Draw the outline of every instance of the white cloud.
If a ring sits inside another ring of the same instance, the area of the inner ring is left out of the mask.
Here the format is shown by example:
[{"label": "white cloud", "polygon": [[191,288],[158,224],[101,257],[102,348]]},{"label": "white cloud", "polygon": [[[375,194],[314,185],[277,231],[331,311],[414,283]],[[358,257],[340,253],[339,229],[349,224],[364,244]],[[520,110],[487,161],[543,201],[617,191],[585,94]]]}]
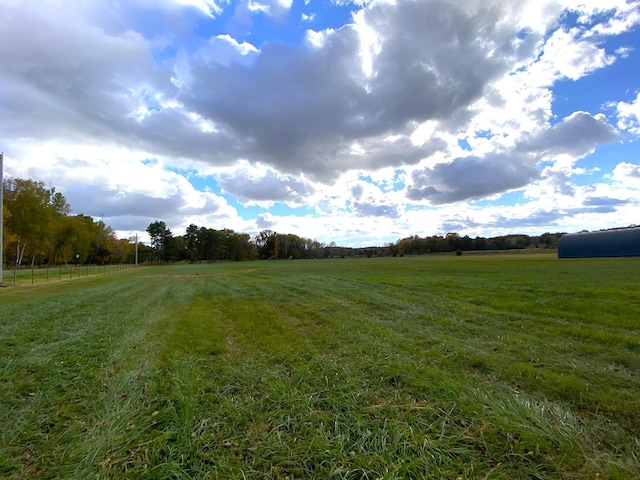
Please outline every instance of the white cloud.
[{"label": "white cloud", "polygon": [[248,65],[259,55],[259,50],[253,45],[247,42],[240,43],[228,34],[224,34],[210,38],[206,46],[201,47],[196,54],[196,57],[205,64],[215,63],[224,67],[228,67],[234,64]]},{"label": "white cloud", "polygon": [[619,138],[617,131],[609,124],[607,119],[602,113],[593,116],[586,112],[575,112],[560,122],[560,123],[548,128],[532,137],[525,137],[518,147],[524,151],[544,154],[559,155],[566,154],[576,158],[584,156],[588,153],[593,152],[596,146],[613,142]]},{"label": "white cloud", "polygon": [[634,1],[614,0],[607,3],[606,7],[601,6],[593,6],[595,7],[589,17],[584,19],[585,23],[590,23],[594,16],[609,13],[610,17],[606,22],[597,24],[585,34],[588,36],[597,36],[618,35],[631,29],[640,23],[640,4]]},{"label": "white cloud", "polygon": [[173,228],[192,221],[205,218],[216,223],[225,220],[230,223],[238,223],[238,214],[223,198],[211,193],[196,190],[184,175],[167,169],[166,159],[146,159],[144,153],[98,143],[92,144],[65,144],[54,142],[47,142],[35,148],[27,143],[14,145],[20,156],[20,161],[8,157],[5,164],[6,170],[16,177],[33,179],[53,185],[70,201],[74,213],[81,213],[105,219],[116,230],[130,230],[143,229],[155,219],[163,219]]},{"label": "white cloud", "polygon": [[589,40],[580,39],[580,30],[575,28],[570,30],[557,29],[546,41],[542,50],[542,59],[536,62],[532,68],[540,77],[540,85],[550,85],[558,79],[566,78],[572,80],[576,80],[594,71],[605,67],[613,63],[615,57],[607,55],[604,49]]},{"label": "white cloud", "polygon": [[628,103],[624,102],[620,102],[616,105],[618,121],[617,125],[621,130],[625,130],[637,135],[640,135],[640,93],[638,93],[635,99]]},{"label": "white cloud", "polygon": [[624,59],[629,57],[632,52],[634,51],[634,48],[630,46],[620,46],[622,47],[618,47],[615,51],[616,55]]},{"label": "white cloud", "polygon": [[253,0],[249,0],[247,4],[247,7],[250,12],[255,13],[260,13],[269,14],[270,12],[271,6],[267,4],[260,3]]},{"label": "white cloud", "polygon": [[335,33],[335,29],[328,29],[321,31],[315,31],[310,29],[305,31],[305,39],[307,43],[311,46],[315,48],[323,48],[327,40],[331,35]]},{"label": "white cloud", "polygon": [[255,13],[262,13],[274,17],[283,17],[290,10],[293,0],[263,0],[259,2],[254,0],[248,0],[247,7],[250,12]]},{"label": "white cloud", "polygon": [[[627,186],[636,190],[640,190],[640,165],[627,162],[622,162],[617,165],[610,176],[610,178],[614,181]],[[636,196],[636,198],[636,204],[638,201]]]},{"label": "white cloud", "polygon": [[213,0],[172,0],[175,4],[182,6],[187,6],[195,8],[201,12],[208,16],[215,16],[219,15],[223,12],[223,8],[222,3],[227,4],[228,1],[217,2]]}]

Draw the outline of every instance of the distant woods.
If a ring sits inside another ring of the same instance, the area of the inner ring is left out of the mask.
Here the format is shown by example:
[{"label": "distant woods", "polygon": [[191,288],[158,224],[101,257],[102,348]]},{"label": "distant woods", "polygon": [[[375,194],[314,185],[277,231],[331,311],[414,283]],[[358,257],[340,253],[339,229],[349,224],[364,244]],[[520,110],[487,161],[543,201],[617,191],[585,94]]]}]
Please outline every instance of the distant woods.
[{"label": "distant woods", "polygon": [[450,233],[445,236],[420,237],[416,236],[408,237],[387,245],[356,248],[338,246],[333,242],[326,244],[313,239],[301,237],[294,234],[282,234],[268,229],[262,231],[254,237],[227,229],[217,230],[190,224],[183,236],[174,236],[164,222],[156,221],[149,225],[147,231],[151,237],[152,261],[161,262],[186,261],[195,262],[225,260],[329,258],[363,256],[369,257],[380,256],[415,255],[443,252],[460,252],[476,250],[510,250],[530,248],[556,249],[562,233],[546,233],[539,236],[517,235],[509,235],[491,238],[460,236],[456,233]]},{"label": "distant woods", "polygon": [[[221,230],[190,224],[182,235],[175,235],[162,220],[150,223],[146,229],[151,240],[150,245],[139,245],[139,262],[165,263],[181,261],[198,262],[251,260],[256,259],[291,259],[364,256],[414,255],[441,252],[459,252],[477,250],[500,250],[534,248],[557,248],[561,233],[546,233],[539,236],[509,235],[490,238],[461,236],[456,233],[427,237],[411,236],[386,245],[359,248],[341,247],[332,242],[328,244],[293,234],[284,234],[266,229],[253,237],[226,228]],[[65,197],[53,187],[48,187],[42,182],[20,179],[9,179],[4,181],[4,260],[7,264],[30,265],[133,263],[135,258],[135,243],[127,239],[118,239],[110,226],[87,215],[71,215],[71,206]]]},{"label": "distant woods", "polygon": [[513,234],[488,238],[478,237],[461,236],[456,233],[448,233],[445,237],[439,236],[424,237],[412,236],[400,240],[394,245],[400,254],[420,254],[442,252],[453,252],[495,250],[510,250],[530,248],[557,249],[560,239],[565,233],[545,233],[539,236],[532,236],[521,234]]},{"label": "distant woods", "polygon": [[171,262],[178,261],[203,262],[231,260],[235,261],[259,259],[297,259],[329,256],[330,253],[338,252],[339,248],[334,245],[328,246],[315,240],[301,237],[293,234],[282,234],[269,230],[264,230],[252,238],[249,234],[236,232],[230,229],[217,230],[212,228],[202,227],[192,224],[187,227],[184,235],[174,236],[170,230],[163,221],[155,221],[149,225],[146,230],[151,240],[151,254],[150,261],[155,262]]}]

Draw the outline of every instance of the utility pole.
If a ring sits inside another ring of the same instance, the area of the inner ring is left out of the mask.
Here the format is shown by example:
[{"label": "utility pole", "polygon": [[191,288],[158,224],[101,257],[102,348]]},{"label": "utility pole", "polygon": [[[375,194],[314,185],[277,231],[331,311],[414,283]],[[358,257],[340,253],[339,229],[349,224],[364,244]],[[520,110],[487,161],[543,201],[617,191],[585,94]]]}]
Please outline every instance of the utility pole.
[{"label": "utility pole", "polygon": [[138,236],[136,233],[135,242],[135,265],[137,268],[138,264]]},{"label": "utility pole", "polygon": [[3,285],[3,268],[4,264],[3,253],[3,192],[4,188],[3,177],[3,158],[4,156],[2,152],[0,152],[0,286]]}]

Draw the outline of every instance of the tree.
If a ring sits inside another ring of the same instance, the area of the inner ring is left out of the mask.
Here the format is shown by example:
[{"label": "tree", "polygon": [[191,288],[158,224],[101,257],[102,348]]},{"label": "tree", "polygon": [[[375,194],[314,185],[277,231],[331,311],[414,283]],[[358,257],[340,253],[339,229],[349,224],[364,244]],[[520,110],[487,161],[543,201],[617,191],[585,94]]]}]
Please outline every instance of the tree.
[{"label": "tree", "polygon": [[2,258],[4,263],[6,264],[9,257],[10,259],[12,255],[8,254],[13,250],[12,246],[16,240],[15,236],[8,227],[9,222],[8,220],[11,215],[6,202],[3,202],[3,222],[5,226],[3,230],[3,247]]},{"label": "tree", "polygon": [[206,261],[213,261],[218,259],[220,250],[220,237],[215,229],[209,229],[205,227],[201,227],[198,231],[197,237],[200,249],[199,258]]},{"label": "tree", "polygon": [[71,206],[65,197],[53,187],[46,187],[43,182],[20,179],[12,179],[4,181],[3,190],[4,198],[3,215],[5,219],[4,238],[5,251],[3,257],[12,259],[18,265],[25,263],[28,259],[31,264],[44,261],[48,263],[71,262],[80,262],[101,263],[114,260],[121,261],[128,256],[128,241],[120,242],[111,228],[102,221],[94,221],[92,217],[83,214],[70,216]]},{"label": "tree", "polygon": [[90,244],[90,234],[86,227],[87,226],[83,218],[78,216],[74,217],[66,217],[56,224],[56,228],[54,234],[54,239],[52,247],[52,258],[55,263],[64,263],[75,260],[75,255],[82,255],[83,260],[88,253]]},{"label": "tree", "polygon": [[[6,227],[12,234],[13,241],[10,248],[15,252],[15,264],[22,264],[24,258],[31,257],[31,263],[35,261],[36,255],[44,255],[47,251],[52,218],[55,213],[52,203],[53,190],[45,187],[43,183],[30,180],[16,179],[9,179],[4,186],[4,200],[9,214],[5,222]],[[54,197],[59,204],[67,203],[61,195]]]},{"label": "tree", "polygon": [[148,226],[146,230],[151,239],[151,243],[155,256],[155,261],[167,261],[170,252],[170,248],[172,245],[172,232],[163,221],[155,221]]},{"label": "tree", "polygon": [[54,186],[50,190],[50,202],[54,213],[60,216],[68,216],[71,211],[71,207],[66,199],[60,192],[56,192]]},{"label": "tree", "polygon": [[[120,264],[127,255],[126,249],[122,250],[124,244],[120,244],[110,226],[106,225],[102,220],[95,222],[91,219],[91,221],[88,225],[91,231],[91,246],[87,262],[99,264],[108,262],[113,259]],[[127,245],[129,240],[123,240]]]},{"label": "tree", "polygon": [[278,252],[276,251],[277,241],[278,234],[271,230],[267,229],[262,231],[255,237],[254,242],[257,248],[258,253],[259,257],[265,259],[278,257]]},{"label": "tree", "polygon": [[191,263],[201,259],[199,254],[200,250],[199,245],[199,229],[195,224],[191,224],[187,227],[184,238],[185,238],[187,252]]},{"label": "tree", "polygon": [[446,237],[447,243],[447,250],[450,251],[454,251],[459,250],[461,246],[461,242],[460,237],[458,233],[447,233],[445,239]]}]

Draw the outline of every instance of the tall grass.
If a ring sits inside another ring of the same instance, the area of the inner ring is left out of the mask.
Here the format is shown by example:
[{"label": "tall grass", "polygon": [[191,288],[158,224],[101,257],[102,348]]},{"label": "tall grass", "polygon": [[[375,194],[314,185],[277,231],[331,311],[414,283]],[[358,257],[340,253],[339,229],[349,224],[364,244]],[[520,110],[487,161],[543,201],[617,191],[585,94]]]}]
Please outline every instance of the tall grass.
[{"label": "tall grass", "polygon": [[448,256],[265,262],[157,267],[34,287],[0,290],[0,477],[11,478],[622,478],[640,478],[640,317],[638,259],[560,261],[549,256]]}]

